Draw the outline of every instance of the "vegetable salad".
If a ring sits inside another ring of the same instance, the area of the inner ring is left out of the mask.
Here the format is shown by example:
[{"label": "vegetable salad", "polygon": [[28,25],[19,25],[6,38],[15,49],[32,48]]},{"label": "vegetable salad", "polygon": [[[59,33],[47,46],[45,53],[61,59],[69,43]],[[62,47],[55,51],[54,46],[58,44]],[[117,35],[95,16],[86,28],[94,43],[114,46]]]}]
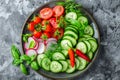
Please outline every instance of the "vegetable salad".
[{"label": "vegetable salad", "polygon": [[26,24],[26,28],[29,32],[30,33],[23,34],[22,38],[24,42],[24,49],[25,53],[24,55],[20,55],[20,53],[18,49],[13,45],[11,49],[13,58],[14,58],[13,63],[13,64],[17,66],[20,65],[20,67],[21,71],[25,74],[29,74],[28,73],[26,66],[26,65],[31,66],[31,68],[37,71],[38,70],[43,69],[46,71],[50,71],[54,73],[59,73],[63,72],[68,73],[72,73],[76,71],[80,70],[80,71],[86,68],[92,60],[96,51],[98,47],[97,39],[93,37],[94,35],[94,30],[92,26],[90,24],[88,19],[84,13],[80,10],[81,5],[79,5],[72,1],[67,1],[63,2],[57,2],[55,6],[53,7],[45,7],[40,10],[39,11],[37,14],[33,14],[33,16],[31,20]]}]

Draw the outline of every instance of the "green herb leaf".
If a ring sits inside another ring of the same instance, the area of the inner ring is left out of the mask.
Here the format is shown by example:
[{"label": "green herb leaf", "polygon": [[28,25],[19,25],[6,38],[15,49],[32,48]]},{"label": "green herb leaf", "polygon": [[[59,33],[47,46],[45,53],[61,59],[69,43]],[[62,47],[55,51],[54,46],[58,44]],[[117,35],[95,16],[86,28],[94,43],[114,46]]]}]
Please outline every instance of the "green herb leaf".
[{"label": "green herb leaf", "polygon": [[12,64],[16,66],[20,65],[23,61],[19,59],[14,59],[12,63]]},{"label": "green herb leaf", "polygon": [[22,55],[21,57],[20,55],[20,59],[26,61],[31,61],[31,58],[30,57],[26,55]]},{"label": "green herb leaf", "polygon": [[37,55],[33,55],[29,57],[31,58],[31,61],[35,60]]},{"label": "green herb leaf", "polygon": [[26,66],[24,64],[20,64],[20,68],[22,72],[23,73],[27,75],[28,73]]},{"label": "green herb leaf", "polygon": [[33,35],[31,34],[23,34],[22,37],[23,35],[23,40],[24,42],[28,42],[28,38]]},{"label": "green herb leaf", "polygon": [[32,61],[26,61],[26,65],[30,65]]},{"label": "green herb leaf", "polygon": [[66,4],[63,2],[57,2],[56,5],[60,5],[64,6]]},{"label": "green herb leaf", "polygon": [[35,42],[33,41],[31,41],[29,47],[30,48],[34,48],[35,44]]},{"label": "green herb leaf", "polygon": [[12,45],[11,49],[11,53],[14,59],[19,59],[20,57],[20,52],[18,48],[14,45]]}]

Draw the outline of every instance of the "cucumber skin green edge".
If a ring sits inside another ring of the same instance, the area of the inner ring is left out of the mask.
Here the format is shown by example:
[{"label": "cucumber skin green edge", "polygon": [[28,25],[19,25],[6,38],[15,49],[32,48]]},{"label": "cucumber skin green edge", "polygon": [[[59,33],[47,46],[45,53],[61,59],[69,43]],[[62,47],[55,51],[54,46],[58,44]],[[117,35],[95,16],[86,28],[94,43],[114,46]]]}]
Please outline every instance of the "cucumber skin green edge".
[{"label": "cucumber skin green edge", "polygon": [[[62,64],[59,62],[58,61],[53,61],[50,63],[50,71],[54,73],[58,73],[61,72],[63,67]],[[55,62],[58,63],[59,66],[59,69],[61,67],[61,70],[55,72],[55,69],[54,69],[54,72],[53,69],[52,69],[53,67],[51,67],[52,63],[55,63]],[[59,64],[60,64],[60,65]],[[60,66],[61,65],[61,66]]]},{"label": "cucumber skin green edge", "polygon": [[[82,41],[81,41],[85,46],[86,49],[85,52],[82,53],[86,54],[87,52],[87,48],[88,50],[87,44]],[[78,46],[77,46],[80,42],[78,42],[78,44],[76,45],[76,50],[77,49],[81,50],[78,48]]]},{"label": "cucumber skin green edge", "polygon": [[[68,64],[67,65],[66,69],[62,69],[62,72],[65,72],[69,66],[68,62],[66,61],[64,61]],[[59,61],[62,65],[63,67],[64,65],[63,61]]]},{"label": "cucumber skin green edge", "polygon": [[[49,69],[45,69],[43,63],[43,61],[44,57],[41,62],[41,66],[44,70],[49,71],[50,69],[51,60],[48,58],[46,59],[49,59],[50,63],[49,65]],[[45,56],[45,58],[46,58],[46,57]]]}]

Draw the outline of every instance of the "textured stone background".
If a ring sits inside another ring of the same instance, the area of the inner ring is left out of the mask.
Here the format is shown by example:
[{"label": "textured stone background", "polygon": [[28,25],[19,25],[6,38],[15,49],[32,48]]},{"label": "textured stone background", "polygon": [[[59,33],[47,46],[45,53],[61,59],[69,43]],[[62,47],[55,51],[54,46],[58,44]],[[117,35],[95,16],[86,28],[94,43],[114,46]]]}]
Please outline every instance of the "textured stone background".
[{"label": "textured stone background", "polygon": [[[120,0],[75,0],[80,3],[93,15],[99,26],[101,34],[101,51],[100,55],[90,69],[81,76],[78,77],[73,80],[120,80]],[[22,25],[29,14],[39,6],[49,1],[50,0],[0,0],[0,80],[51,80],[49,79],[44,77],[32,71],[31,70],[31,74],[29,76],[25,76],[20,72],[19,68],[12,66],[11,61],[12,63],[12,57],[10,53],[10,48],[13,43],[16,44],[21,50],[20,45],[20,36]]]}]

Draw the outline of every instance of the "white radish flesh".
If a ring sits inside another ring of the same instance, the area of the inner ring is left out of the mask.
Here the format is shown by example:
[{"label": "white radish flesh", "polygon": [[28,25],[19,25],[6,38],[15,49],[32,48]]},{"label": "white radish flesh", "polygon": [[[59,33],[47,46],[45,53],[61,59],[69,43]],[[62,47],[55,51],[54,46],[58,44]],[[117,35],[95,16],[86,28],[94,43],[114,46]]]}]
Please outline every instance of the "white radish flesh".
[{"label": "white radish flesh", "polygon": [[44,52],[45,50],[45,46],[43,42],[40,42],[39,45],[38,49],[35,51],[39,54],[40,54]]},{"label": "white radish flesh", "polygon": [[37,55],[37,52],[33,49],[29,49],[26,51],[26,55],[30,56]]}]

